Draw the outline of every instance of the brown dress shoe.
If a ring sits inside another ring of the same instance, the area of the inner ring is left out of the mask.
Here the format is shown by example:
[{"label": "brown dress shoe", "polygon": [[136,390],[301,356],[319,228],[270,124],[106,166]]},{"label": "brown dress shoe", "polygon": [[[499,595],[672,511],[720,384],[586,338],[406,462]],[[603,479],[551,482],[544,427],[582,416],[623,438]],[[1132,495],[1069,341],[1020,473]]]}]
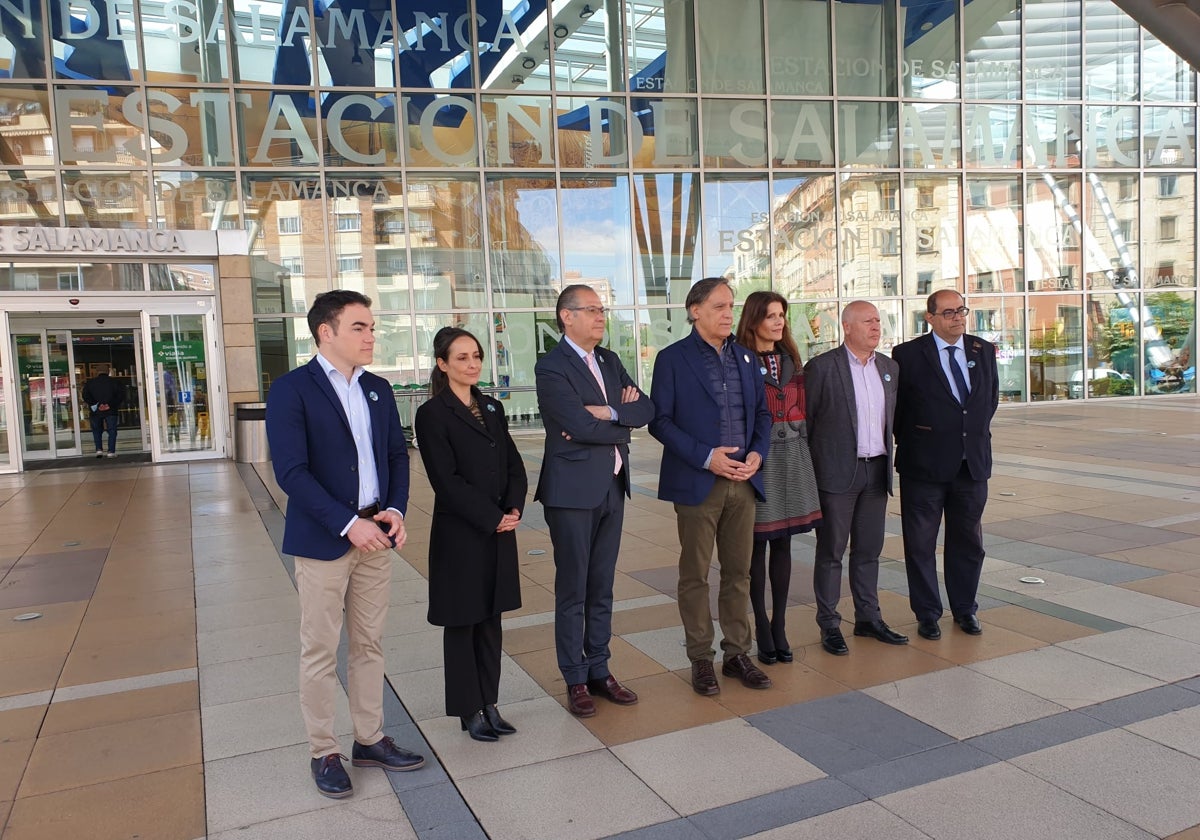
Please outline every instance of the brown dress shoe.
[{"label": "brown dress shoe", "polygon": [[568,686],[567,703],[568,711],[580,718],[588,718],[596,715],[596,708],[594,702],[588,692],[587,684],[573,684]]},{"label": "brown dress shoe", "polygon": [[592,679],[587,681],[586,685],[590,694],[604,698],[617,705],[633,705],[639,701],[636,693],[620,684],[613,676],[610,675],[604,678]]},{"label": "brown dress shoe", "polygon": [[720,687],[716,679],[713,664],[710,660],[697,660],[692,663],[692,686],[694,691],[701,695],[710,696],[720,693]]},{"label": "brown dress shoe", "polygon": [[772,681],[744,654],[739,654],[723,660],[722,672],[725,676],[738,677],[744,686],[751,689],[765,689],[772,686]]}]

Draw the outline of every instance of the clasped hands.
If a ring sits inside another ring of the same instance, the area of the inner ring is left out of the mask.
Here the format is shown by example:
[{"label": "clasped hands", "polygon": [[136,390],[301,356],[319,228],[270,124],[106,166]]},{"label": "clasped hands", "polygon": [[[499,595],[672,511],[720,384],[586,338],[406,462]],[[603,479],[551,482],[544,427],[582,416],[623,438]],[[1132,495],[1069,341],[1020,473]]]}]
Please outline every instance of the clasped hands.
[{"label": "clasped hands", "polygon": [[503,515],[501,520],[496,529],[496,533],[501,533],[513,531],[517,528],[520,523],[521,515],[520,511],[513,507],[509,512]]},{"label": "clasped hands", "polygon": [[382,510],[370,519],[360,519],[353,524],[346,535],[355,547],[363,551],[377,551],[393,548],[391,538],[395,540],[395,549],[400,549],[405,543],[407,535],[403,516],[394,510]]},{"label": "clasped hands", "polygon": [[735,460],[729,457],[729,453],[738,451],[737,447],[725,447],[713,448],[708,469],[718,476],[734,481],[747,481],[760,469],[762,459],[758,453],[753,451],[748,454],[744,462]]}]

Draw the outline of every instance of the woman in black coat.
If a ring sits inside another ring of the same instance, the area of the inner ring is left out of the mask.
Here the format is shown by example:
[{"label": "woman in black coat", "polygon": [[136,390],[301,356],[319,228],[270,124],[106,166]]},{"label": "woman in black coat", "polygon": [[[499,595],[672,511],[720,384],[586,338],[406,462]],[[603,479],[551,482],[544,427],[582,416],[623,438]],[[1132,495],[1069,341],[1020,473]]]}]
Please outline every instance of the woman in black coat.
[{"label": "woman in black coat", "polygon": [[479,741],[496,741],[499,736],[517,731],[496,710],[502,648],[501,613],[521,606],[516,534],[527,492],[527,477],[521,458],[509,434],[501,403],[481,393],[476,386],[484,360],[480,342],[467,330],[447,327],[436,333],[433,347],[437,369],[430,378],[431,398],[416,411],[415,430],[424,467],[435,495],[429,554],[429,622],[444,627],[446,714],[461,717],[463,730]]}]

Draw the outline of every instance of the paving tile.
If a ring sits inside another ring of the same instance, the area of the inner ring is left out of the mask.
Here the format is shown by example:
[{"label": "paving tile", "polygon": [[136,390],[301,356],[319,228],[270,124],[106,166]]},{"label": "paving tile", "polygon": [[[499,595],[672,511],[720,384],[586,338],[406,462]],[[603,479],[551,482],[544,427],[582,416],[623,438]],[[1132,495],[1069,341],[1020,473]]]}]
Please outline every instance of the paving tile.
[{"label": "paving tile", "polygon": [[[52,631],[61,628],[78,628],[90,604],[86,601],[39,604],[31,608],[23,607],[0,610],[0,637]],[[42,617],[32,622],[17,622],[13,620],[16,616],[31,611],[42,612]]]},{"label": "paving tile", "polygon": [[[677,814],[640,780],[605,749],[524,766],[508,772],[474,776],[459,782],[460,790],[492,840],[514,838],[554,838],[558,840],[589,840],[672,819]],[[605,791],[605,796],[597,796],[596,791]]]},{"label": "paving tile", "polygon": [[[203,707],[204,757],[207,762],[238,755],[308,742],[298,694],[289,693],[274,695]],[[334,734],[338,736],[352,735],[353,729],[346,693],[339,687],[334,696],[335,705]]]},{"label": "paving tile", "polygon": [[[1126,563],[1097,556],[1068,559],[1036,564],[1032,568],[1044,570],[1048,573],[1059,574],[1098,583],[1115,584],[1155,577],[1162,574],[1159,570],[1136,564]],[[1045,597],[1057,593],[1049,591],[1045,593],[1038,593],[1038,597]],[[1073,590],[1061,588],[1057,592],[1066,592]],[[1077,587],[1077,591],[1088,587]]]},{"label": "paving tile", "polygon": [[879,644],[873,640],[849,637],[847,642],[853,646],[850,656],[833,656],[825,652],[818,643],[794,650],[796,660],[841,684],[857,689],[880,684],[945,668],[952,667],[952,663],[922,650],[917,645],[895,646]]},{"label": "paving tile", "polygon": [[[445,715],[445,697],[443,668],[439,667],[422,671],[410,672],[402,674],[387,674],[386,679],[400,698],[409,715],[416,721],[425,721]],[[507,698],[502,685],[499,694],[499,704],[502,708],[507,706]]]},{"label": "paving tile", "polygon": [[1200,611],[1195,607],[1150,595],[1146,595],[1118,587],[1108,586],[1049,596],[1045,600],[1133,626],[1143,626],[1152,622]]},{"label": "paving tile", "polygon": [[848,840],[928,840],[929,836],[918,830],[874,802],[863,802],[799,822],[791,823],[772,830],[749,835],[746,840],[826,840],[833,838]]},{"label": "paving tile", "polygon": [[1150,840],[1151,836],[1095,806],[1074,797],[1060,789],[1008,764],[996,763],[965,773],[880,797],[878,803],[920,831],[939,840],[969,836],[978,840],[1091,840],[1100,837],[1110,840]]},{"label": "paving tile", "polygon": [[[687,654],[684,632],[681,626],[677,623],[662,629],[623,634],[623,639],[657,662],[666,670],[675,671],[690,667],[690,661]],[[719,625],[714,621],[714,635],[713,648],[716,653],[716,660],[719,666],[721,654],[720,643],[723,637]]]},{"label": "paving tile", "polygon": [[66,625],[47,625],[37,628],[38,620],[31,622],[21,622],[31,626],[26,632],[12,632],[0,634],[0,663],[18,659],[42,657],[54,657],[64,659],[77,639],[78,627]]},{"label": "paving tile", "polygon": [[719,840],[731,840],[745,836],[747,832],[759,832],[820,814],[831,812],[863,801],[862,794],[839,780],[826,778],[693,815],[689,820],[702,834],[696,835]]},{"label": "paving tile", "polygon": [[1200,759],[1200,706],[1194,705],[1187,708],[1128,724],[1124,727],[1134,733],[1196,758]]},{"label": "paving tile", "polygon": [[1200,645],[1140,628],[1130,628],[1061,643],[1060,647],[1168,682],[1186,678],[1200,674]]},{"label": "paving tile", "polygon": [[[213,834],[331,807],[341,803],[318,794],[312,782],[308,744],[301,744],[208,762],[204,766],[204,792],[208,833]],[[386,773],[374,768],[356,768],[345,762],[354,787],[353,802],[379,797],[395,798]],[[264,796],[263,779],[271,780],[271,796]]]},{"label": "paving tile", "polygon": [[1066,650],[1052,646],[966,666],[981,673],[1068,708],[1073,709],[1155,687],[1160,681]]},{"label": "paving tile", "polygon": [[76,647],[67,658],[59,682],[60,686],[72,686],[196,667],[196,641],[193,635],[185,634],[155,638],[148,638],[91,649]]},{"label": "paving tile", "polygon": [[198,689],[196,680],[182,682],[52,703],[47,709],[41,732],[42,737],[96,728],[121,723],[198,710]]},{"label": "paving tile", "polygon": [[968,669],[959,667],[918,676],[865,689],[863,693],[960,740],[1061,712],[1063,707]]},{"label": "paving tile", "polygon": [[66,656],[58,655],[8,660],[3,663],[4,678],[0,683],[0,697],[8,697],[53,689],[58,681]]},{"label": "paving tile", "polygon": [[[736,719],[688,729],[612,747],[612,752],[670,806],[684,816],[825,777],[824,773],[743,720]],[[714,774],[710,763],[713,755],[722,756],[720,773]]]},{"label": "paving tile", "polygon": [[518,654],[541,650],[553,649],[555,644],[553,623],[519,628],[503,629],[503,649],[510,655],[514,656]]},{"label": "paving tile", "polygon": [[1195,606],[1200,608],[1200,575],[1173,573],[1123,584],[1123,588]]},{"label": "paving tile", "polygon": [[152,599],[141,596],[110,596],[103,598],[94,598],[88,606],[87,612],[89,619],[101,619],[117,617],[129,617],[153,614],[175,610],[193,610],[197,604],[193,586],[156,593]]},{"label": "paving tile", "polygon": [[205,665],[201,670],[200,683],[200,699],[203,706],[216,705],[272,695],[299,692],[299,666],[297,653],[284,653]]},{"label": "paving tile", "polygon": [[[193,710],[158,717],[120,722],[78,731],[39,737],[30,757],[21,784],[19,798],[23,798],[157,772],[162,770],[199,764],[201,760],[201,735],[199,714]],[[103,757],[103,760],[64,762],[63,755]]]},{"label": "paving tile", "polygon": [[195,636],[196,627],[194,610],[180,609],[163,612],[126,617],[91,618],[86,616],[79,629],[76,649],[88,649],[127,644],[137,639],[173,636]]},{"label": "paving tile", "polygon": [[1200,824],[1189,829],[1172,835],[1165,840],[1200,840]]},{"label": "paving tile", "polygon": [[849,692],[755,715],[746,720],[828,774],[839,775],[951,743],[949,736],[861,692]]},{"label": "paving tile", "polygon": [[953,743],[943,746],[902,757],[880,764],[841,775],[840,780],[873,799],[901,790],[973,770],[997,761],[993,756],[962,743]]},{"label": "paving tile", "polygon": [[961,665],[1042,647],[1045,643],[1036,637],[1011,630],[1001,626],[993,625],[991,618],[996,611],[1008,608],[1002,607],[979,612],[978,617],[986,631],[980,636],[971,636],[959,631],[948,620],[941,639],[935,640],[923,639],[917,632],[917,622],[895,628],[909,636],[911,647],[952,663]]},{"label": "paving tile", "polygon": [[1082,708],[1080,712],[1114,726],[1126,726],[1149,718],[1200,705],[1200,695],[1188,688],[1186,682],[1170,685],[1165,685]]},{"label": "paving tile", "polygon": [[28,760],[36,743],[34,737],[25,739],[0,741],[0,801],[11,801],[16,798]]},{"label": "paving tile", "polygon": [[1147,623],[1144,627],[1153,632],[1171,636],[1195,643],[1200,645],[1200,611],[1164,620]]},{"label": "paving tile", "polygon": [[1014,757],[1107,730],[1110,726],[1094,717],[1077,711],[1068,711],[971,738],[967,743],[1002,760],[1008,760]]},{"label": "paving tile", "polygon": [[[487,840],[486,836],[455,786],[447,779],[439,783],[414,789],[400,796],[400,801],[410,825],[423,840]],[[393,780],[416,774],[391,774]]]},{"label": "paving tile", "polygon": [[[613,637],[610,642],[611,659],[608,664],[612,673],[623,683],[643,677],[666,672],[664,667],[647,655],[619,637]],[[566,694],[566,685],[559,670],[555,648],[549,648],[519,655],[514,658],[517,664],[549,694]]]},{"label": "paving tile", "polygon": [[1020,540],[987,547],[987,556],[1021,565],[1039,565],[1052,562],[1073,559],[1084,559],[1090,556],[1072,549],[1041,545]]},{"label": "paving tile", "polygon": [[[1020,565],[996,571],[984,571],[981,577],[981,584],[1007,590],[1022,596],[1040,598],[1053,593],[1074,591],[1101,585],[1101,582],[1055,571],[1043,570],[1032,573],[1029,567]],[[1032,576],[1043,579],[1044,584],[1032,584],[1021,582],[1021,578]]]},{"label": "paving tile", "polygon": [[1041,612],[1026,606],[1010,605],[989,610],[986,616],[989,627],[1001,627],[1050,644],[1097,633],[1097,630]]},{"label": "paving tile", "polygon": [[1182,541],[1186,539],[1185,536],[1161,529],[1133,524],[1111,524],[1104,527],[1086,529],[1087,533],[1104,537],[1111,537],[1129,542],[1133,546],[1142,547]]},{"label": "paving tile", "polygon": [[300,649],[299,625],[292,621],[284,621],[271,624],[239,627],[198,634],[196,640],[200,665],[203,666],[282,653],[298,653]]},{"label": "paving tile", "polygon": [[1185,829],[1200,822],[1200,798],[1194,795],[1200,788],[1200,760],[1123,730],[1111,730],[1012,759],[1012,763],[1078,797],[1157,836],[1161,836]]},{"label": "paving tile", "polygon": [[44,702],[24,707],[0,711],[0,744],[8,741],[27,740],[35,739],[42,726],[48,707]]},{"label": "paving tile", "polygon": [[99,784],[19,799],[13,805],[4,836],[8,840],[59,840],[71,837],[86,837],[90,840],[124,840],[131,837],[154,838],[196,838],[205,836],[204,798],[205,794],[202,768],[196,764]]},{"label": "paving tile", "polygon": [[[257,601],[261,599],[288,596],[295,597],[296,589],[287,576],[281,576],[244,581],[195,586],[195,604],[197,608],[225,604]],[[251,612],[255,607],[248,605],[244,608]]]},{"label": "paving tile", "polygon": [[273,820],[208,836],[212,840],[326,840],[331,837],[372,837],[378,834],[382,826],[386,826],[386,837],[398,840],[416,840],[417,836],[398,800],[394,797],[382,796],[366,799],[355,796],[333,807]]},{"label": "paving tile", "polygon": [[609,840],[693,840],[698,837],[704,836],[693,822],[685,818],[664,822],[610,836]]},{"label": "paving tile", "polygon": [[[693,692],[688,681],[678,674],[663,673],[623,682],[639,695],[639,703],[624,708],[601,700],[597,700],[597,716],[579,721],[605,745],[621,744],[693,727],[731,719],[735,715],[715,698],[699,696]],[[554,698],[565,707],[565,693]]]},{"label": "paving tile", "polygon": [[[772,679],[772,687],[767,690],[746,689],[738,680],[721,678],[722,691],[715,699],[721,705],[736,715],[743,717],[776,708],[848,691],[848,687],[799,661],[791,663],[778,663],[774,666],[762,666],[762,670]],[[690,670],[676,672],[687,684],[690,692]]]},{"label": "paving tile", "polygon": [[206,632],[230,629],[237,627],[276,623],[286,621],[299,621],[299,609],[297,595],[293,590],[291,593],[271,598],[265,598],[254,601],[252,606],[241,602],[225,603],[197,607],[195,611],[197,632]]},{"label": "paving tile", "polygon": [[443,662],[443,628],[435,627],[416,632],[385,637],[383,646],[386,668],[389,673],[402,674],[411,671],[418,671],[441,666]]}]

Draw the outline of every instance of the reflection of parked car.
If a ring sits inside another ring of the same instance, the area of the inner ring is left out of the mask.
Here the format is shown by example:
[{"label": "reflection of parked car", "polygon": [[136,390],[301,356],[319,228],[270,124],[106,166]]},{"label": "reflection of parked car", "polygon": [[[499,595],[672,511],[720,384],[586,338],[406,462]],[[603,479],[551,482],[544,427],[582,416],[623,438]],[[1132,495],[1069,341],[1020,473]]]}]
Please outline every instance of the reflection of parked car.
[{"label": "reflection of parked car", "polygon": [[[1116,382],[1132,381],[1132,376],[1110,368],[1089,368],[1087,371],[1089,396],[1094,395],[1102,395],[1119,391]],[[1077,370],[1071,374],[1069,389],[1069,397],[1074,398],[1082,397],[1084,370]]]}]

